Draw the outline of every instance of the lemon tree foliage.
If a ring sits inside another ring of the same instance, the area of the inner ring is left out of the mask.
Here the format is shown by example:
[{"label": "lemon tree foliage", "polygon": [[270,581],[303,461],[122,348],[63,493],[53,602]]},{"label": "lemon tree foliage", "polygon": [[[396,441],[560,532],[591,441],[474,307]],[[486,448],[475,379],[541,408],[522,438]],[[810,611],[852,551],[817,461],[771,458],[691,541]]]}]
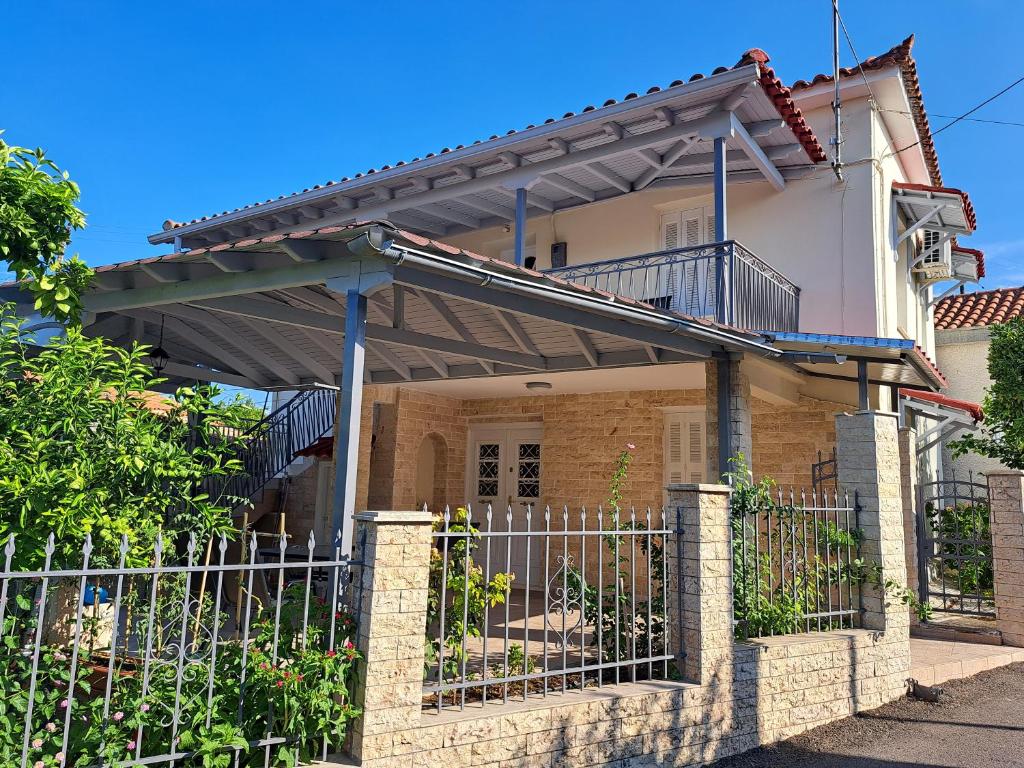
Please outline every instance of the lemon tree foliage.
[{"label": "lemon tree foliage", "polygon": [[185,531],[203,537],[232,530],[230,514],[235,500],[210,498],[196,491],[205,478],[239,470],[231,427],[240,420],[233,406],[215,402],[216,390],[208,387],[182,388],[158,408],[153,408],[151,390],[160,383],[145,362],[145,346],[124,350],[85,336],[74,327],[41,350],[23,346],[19,339],[20,326],[10,305],[0,305],[0,544],[13,534],[17,542],[16,568],[37,568],[43,561],[46,539],[52,531],[55,537],[54,565],[78,565],[86,533],[94,539],[93,565],[114,564],[122,536],[129,537],[128,565],[146,565],[158,532],[169,538]]},{"label": "lemon tree foliage", "polygon": [[79,186],[40,150],[9,145],[0,138],[0,257],[34,297],[36,311],[60,321],[77,324],[81,308],[81,295],[92,276],[91,270],[77,256],[65,259],[65,252],[74,230],[85,227],[85,214],[76,206],[80,196]]}]

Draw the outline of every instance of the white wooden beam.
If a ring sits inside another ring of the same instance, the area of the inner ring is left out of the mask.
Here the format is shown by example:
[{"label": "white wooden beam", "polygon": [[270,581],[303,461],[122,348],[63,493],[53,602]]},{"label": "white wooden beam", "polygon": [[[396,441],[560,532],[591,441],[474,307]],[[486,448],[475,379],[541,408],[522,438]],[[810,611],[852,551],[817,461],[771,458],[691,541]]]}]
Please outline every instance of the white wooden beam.
[{"label": "white wooden beam", "polygon": [[600,356],[589,335],[584,331],[577,328],[572,328],[572,334],[577,345],[591,367],[598,367]]},{"label": "white wooden beam", "polygon": [[786,182],[783,176],[761,148],[750,135],[734,113],[730,113],[733,135],[734,139],[739,143],[740,147],[772,186],[778,191],[785,189]]},{"label": "white wooden beam", "polygon": [[[498,362],[534,370],[543,370],[546,366],[545,358],[512,351],[478,343],[471,334],[456,340],[422,333],[406,329],[395,329],[390,326],[367,324],[367,338],[401,346],[428,349],[437,352],[478,358],[485,367],[493,369],[493,363]],[[284,304],[257,300],[246,297],[218,298],[194,303],[202,308],[239,317],[257,332],[275,323],[334,334],[342,333],[342,319],[332,315],[300,309]],[[279,333],[275,340],[288,344]],[[307,355],[302,361],[304,365],[310,362]],[[465,327],[455,318],[459,326]]]},{"label": "white wooden beam", "polygon": [[284,239],[275,244],[291,258],[295,261],[301,263],[317,262],[325,259],[325,250],[324,241]]},{"label": "white wooden beam", "polygon": [[143,263],[139,264],[140,270],[158,282],[166,284],[179,282],[187,277],[186,271],[181,264],[163,263]]},{"label": "white wooden beam", "polygon": [[593,202],[596,198],[596,193],[587,187],[557,173],[553,173],[542,177],[542,180],[547,183],[588,202]]},{"label": "white wooden beam", "polygon": [[421,205],[417,210],[421,210],[440,218],[474,229],[479,229],[481,224],[480,220],[473,217],[450,208],[438,203]]},{"label": "white wooden beam", "polygon": [[505,330],[521,350],[526,353],[541,356],[541,353],[538,348],[529,335],[521,325],[515,316],[508,312],[494,308],[494,313],[497,318]]},{"label": "white wooden beam", "polygon": [[[242,359],[226,345],[217,341],[201,327],[197,328],[176,317],[164,315],[163,319],[166,329],[186,339],[188,344],[205,353],[223,364],[226,370],[243,376],[260,386],[266,386],[271,383],[248,362]],[[157,326],[162,320],[160,313],[138,309],[127,312],[128,316],[141,321],[148,321]]]},{"label": "white wooden beam", "polygon": [[634,191],[642,190],[674,163],[681,157],[699,144],[699,137],[689,137],[677,142],[662,155],[654,154],[658,161],[656,165],[639,176],[633,183],[632,187]]},{"label": "white wooden beam", "polygon": [[[181,304],[161,309],[166,315],[184,318],[203,329],[203,332],[214,336],[237,351],[253,350],[253,341],[240,335],[232,328],[224,323],[214,314],[206,310]],[[255,359],[260,365],[273,373],[278,379],[286,384],[298,385],[301,381],[296,374],[269,356],[263,355]]]},{"label": "white wooden beam", "polygon": [[446,362],[436,353],[428,350],[420,349],[418,351],[422,358],[426,361],[428,365],[436,371],[441,378],[450,378],[450,369]]},{"label": "white wooden beam", "polygon": [[161,373],[167,376],[173,376],[191,380],[206,381],[250,389],[260,388],[258,384],[241,376],[227,372],[214,370],[204,367],[189,365],[168,360]]},{"label": "white wooden beam", "polygon": [[412,374],[408,365],[397,356],[392,350],[382,343],[375,343],[368,347],[404,380],[408,381],[412,379]]},{"label": "white wooden beam", "polygon": [[586,165],[587,170],[600,178],[613,187],[624,193],[631,191],[631,183],[615,172],[608,168],[600,162],[592,162]]},{"label": "white wooden beam", "polygon": [[243,273],[249,271],[253,268],[253,263],[251,258],[247,253],[233,252],[212,252],[205,255],[206,260],[223,272],[232,273]]},{"label": "white wooden beam", "polygon": [[249,318],[239,316],[239,320],[249,328],[286,356],[294,361],[322,383],[334,386],[336,375],[319,361],[300,348],[292,341],[288,339],[279,332],[270,323],[262,322],[255,322]]},{"label": "white wooden beam", "polygon": [[512,221],[514,218],[514,210],[510,207],[503,206],[482,198],[465,197],[467,198],[456,198],[459,203],[484,213],[492,215],[507,221]]},{"label": "white wooden beam", "polygon": [[[476,338],[453,312],[442,297],[437,294],[426,291],[416,291],[415,294],[429,305],[435,313],[452,331],[466,342],[474,344],[478,343]],[[488,373],[494,373],[494,367],[491,362],[482,360],[481,364]]]}]

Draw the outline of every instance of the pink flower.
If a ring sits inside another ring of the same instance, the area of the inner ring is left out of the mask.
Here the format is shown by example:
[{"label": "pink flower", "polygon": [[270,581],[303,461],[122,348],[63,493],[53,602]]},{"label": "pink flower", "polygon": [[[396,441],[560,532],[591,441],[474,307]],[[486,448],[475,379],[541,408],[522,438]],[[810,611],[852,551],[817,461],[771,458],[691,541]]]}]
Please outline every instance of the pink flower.
[{"label": "pink flower", "polygon": [[135,749],[137,745],[135,740],[129,740],[126,745],[127,750],[133,750]]},{"label": "pink flower", "polygon": [[34,763],[33,768],[45,768],[45,765],[43,761],[39,760]]},{"label": "pink flower", "polygon": [[42,747],[43,743],[43,739],[36,738],[30,743],[34,749],[38,749]]},{"label": "pink flower", "polygon": [[149,711],[150,709],[150,705],[143,703],[140,707],[140,711],[144,713]]},{"label": "pink flower", "polygon": [[114,721],[118,722],[122,720],[124,717],[124,713],[120,711],[114,713],[112,717]]},{"label": "pink flower", "polygon": [[52,722],[48,722],[45,726],[45,730],[50,733],[54,733],[57,729],[56,724]]},{"label": "pink flower", "polygon": [[281,687],[283,687],[284,683],[281,679],[276,682],[276,686],[280,688]]},{"label": "pink flower", "polygon": [[344,646],[346,649],[350,649],[354,647],[352,642],[348,639],[346,639]]},{"label": "pink flower", "polygon": [[626,448],[631,451],[636,449],[636,445],[633,443],[626,443]]},{"label": "pink flower", "polygon": [[60,661],[65,661],[68,657],[63,653],[59,651],[54,653],[55,660]]},{"label": "pink flower", "polygon": [[326,657],[329,658],[333,658],[337,656],[337,652],[332,649],[333,650],[328,650],[326,653]]},{"label": "pink flower", "polygon": [[65,760],[65,753],[61,752],[59,752],[55,754],[55,760],[59,763],[63,763]]},{"label": "pink flower", "polygon": [[64,709],[68,707],[69,706],[69,702],[67,699],[63,700],[62,700],[60,704],[60,708]]}]

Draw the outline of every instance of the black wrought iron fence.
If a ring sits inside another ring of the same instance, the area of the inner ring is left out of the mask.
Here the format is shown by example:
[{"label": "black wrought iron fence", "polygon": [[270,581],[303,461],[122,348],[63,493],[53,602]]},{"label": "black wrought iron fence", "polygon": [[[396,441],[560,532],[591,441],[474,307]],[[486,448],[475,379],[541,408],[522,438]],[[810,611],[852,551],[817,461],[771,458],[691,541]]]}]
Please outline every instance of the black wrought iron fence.
[{"label": "black wrought iron fence", "polygon": [[860,614],[860,585],[864,575],[859,553],[861,534],[858,526],[856,505],[851,505],[849,497],[833,494],[784,496],[780,493],[773,500],[763,500],[750,509],[733,504],[732,527],[733,603],[735,632],[739,639],[804,632],[832,630],[857,626]]},{"label": "black wrought iron fence", "polygon": [[424,705],[439,710],[495,700],[523,699],[626,681],[666,678],[672,661],[668,603],[680,596],[669,592],[668,548],[677,546],[678,527],[662,510],[622,511],[514,508],[474,510],[468,507],[446,511],[435,519],[426,638],[428,651],[424,674]]},{"label": "black wrought iron fence", "polygon": [[799,288],[779,271],[735,241],[725,241],[609,260],[572,265],[545,272],[587,286],[697,317],[712,319],[742,328],[769,331],[797,331],[799,323]]},{"label": "black wrought iron fence", "polygon": [[357,655],[354,645],[362,560],[342,556],[336,543],[319,546],[311,535],[305,547],[289,547],[284,537],[262,551],[254,535],[248,541],[174,542],[159,540],[149,554],[138,553],[124,538],[113,562],[95,563],[92,540],[86,539],[78,565],[59,568],[53,561],[55,547],[52,535],[34,570],[12,570],[19,542],[7,540],[0,579],[0,765],[28,768],[170,765],[246,765],[256,757],[261,765],[281,766],[323,756],[338,746],[355,711],[348,696]]},{"label": "black wrought iron fence", "polygon": [[920,600],[938,612],[990,617],[995,615],[992,539],[987,485],[971,472],[960,476],[953,472],[948,479],[920,483],[917,518],[919,594]]}]

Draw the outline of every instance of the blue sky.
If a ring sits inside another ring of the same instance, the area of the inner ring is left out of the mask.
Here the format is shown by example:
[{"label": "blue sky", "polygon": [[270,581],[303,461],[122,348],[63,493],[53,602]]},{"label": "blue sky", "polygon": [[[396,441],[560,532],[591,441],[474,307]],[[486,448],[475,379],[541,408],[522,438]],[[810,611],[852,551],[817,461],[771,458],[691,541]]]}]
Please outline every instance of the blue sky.
[{"label": "blue sky", "polygon": [[[0,36],[7,87],[0,89],[0,125],[9,143],[43,146],[81,185],[90,227],[74,239],[73,249],[94,265],[164,253],[144,240],[165,218],[186,219],[234,207],[535,122],[630,92],[734,63],[750,47],[764,48],[785,83],[830,69],[830,0],[777,3],[602,2],[569,3],[331,2],[63,2],[7,0]],[[934,128],[999,90],[1024,73],[1018,50],[1024,4],[997,0],[845,2],[843,14],[860,57],[882,53],[913,31],[924,94]],[[964,122],[936,137],[945,183],[969,190],[978,213],[979,232],[963,244],[985,249],[990,270],[983,287],[1024,283],[1024,237],[1018,225],[1019,180],[1024,177],[1021,127]],[[972,116],[980,119],[1024,122],[1023,85]],[[855,62],[844,47],[843,64]]]}]

